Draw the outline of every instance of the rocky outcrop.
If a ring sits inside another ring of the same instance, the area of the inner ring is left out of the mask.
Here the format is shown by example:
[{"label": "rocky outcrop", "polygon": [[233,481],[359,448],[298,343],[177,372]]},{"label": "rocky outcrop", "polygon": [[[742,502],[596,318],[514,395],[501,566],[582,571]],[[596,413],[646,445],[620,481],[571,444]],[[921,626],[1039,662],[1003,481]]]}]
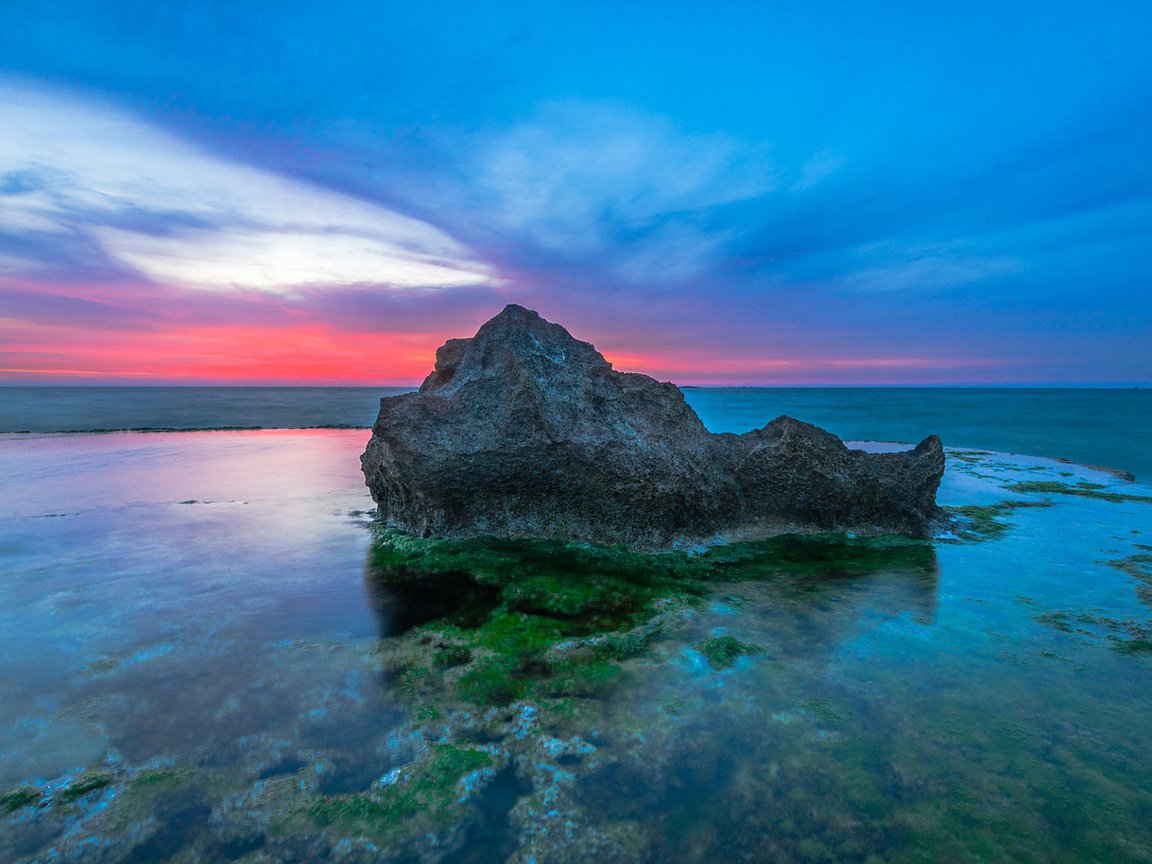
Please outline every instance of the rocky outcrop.
[{"label": "rocky outcrop", "polygon": [[591,344],[574,339],[565,329],[520,306],[509,305],[469,339],[451,339],[437,351],[435,368],[417,392],[384,398],[361,467],[384,522],[421,536],[544,536],[657,549],[801,531],[925,534],[936,514],[935,494],[945,466],[942,446],[933,435],[908,452],[875,454],[849,449],[833,434],[785,416],[744,435],[709,433],[676,386],[640,374],[616,372]]}]

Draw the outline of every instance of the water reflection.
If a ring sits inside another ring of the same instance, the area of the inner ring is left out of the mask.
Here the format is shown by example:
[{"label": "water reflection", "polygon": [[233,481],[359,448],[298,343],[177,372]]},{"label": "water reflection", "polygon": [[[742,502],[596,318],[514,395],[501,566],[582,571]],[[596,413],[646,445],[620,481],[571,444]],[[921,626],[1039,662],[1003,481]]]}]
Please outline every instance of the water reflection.
[{"label": "water reflection", "polygon": [[[834,569],[732,587],[738,596],[746,596],[750,603],[738,627],[751,638],[767,642],[777,657],[786,658],[833,656],[846,645],[876,629],[906,625],[924,633],[936,623],[939,605],[940,567],[935,549],[926,545],[892,554],[890,559],[875,557],[850,572]],[[719,626],[726,623],[706,614],[704,623]]]},{"label": "water reflection", "polygon": [[398,637],[418,626],[432,621],[445,620],[467,629],[477,626],[500,602],[500,588],[480,585],[465,573],[427,574],[396,580],[391,573],[376,565],[370,551],[364,566],[364,587],[367,605],[372,612],[380,638]]}]

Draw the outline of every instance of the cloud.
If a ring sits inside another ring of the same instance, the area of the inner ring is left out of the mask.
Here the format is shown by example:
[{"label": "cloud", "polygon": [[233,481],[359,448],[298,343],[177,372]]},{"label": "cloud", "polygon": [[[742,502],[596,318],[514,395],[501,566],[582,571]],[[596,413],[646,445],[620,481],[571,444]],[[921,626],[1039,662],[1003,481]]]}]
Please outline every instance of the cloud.
[{"label": "cloud", "polygon": [[765,150],[724,134],[690,134],[680,131],[670,120],[628,108],[588,102],[560,102],[543,105],[530,119],[479,135],[462,164],[468,185],[456,193],[471,211],[480,214],[492,233],[524,242],[568,260],[600,263],[624,281],[638,282],[688,278],[714,260],[718,250],[733,234],[732,226],[712,224],[716,208],[764,195],[778,183]]},{"label": "cloud", "polygon": [[154,236],[104,227],[94,232],[101,245],[114,257],[157,281],[215,290],[228,290],[239,287],[275,292],[291,287],[323,286],[372,282],[405,288],[466,286],[489,282],[490,274],[480,265],[467,266],[444,257],[416,254],[408,247],[384,237],[347,233],[332,229],[312,233],[299,229],[266,230],[242,228],[227,231],[190,229],[171,236]]},{"label": "cloud", "polygon": [[911,291],[921,293],[932,290],[953,288],[1022,272],[1027,268],[1019,258],[1007,255],[980,256],[976,255],[938,254],[918,257],[854,271],[840,278],[839,282],[852,290],[868,292],[892,292]]},{"label": "cloud", "polygon": [[41,239],[40,247],[84,244],[88,252],[161,283],[200,289],[248,289],[283,294],[308,286],[363,283],[410,289],[496,284],[499,278],[464,246],[432,224],[307,183],[213,155],[123,111],[46,89],[0,80],[0,102],[5,118],[5,133],[0,139],[0,234]]}]

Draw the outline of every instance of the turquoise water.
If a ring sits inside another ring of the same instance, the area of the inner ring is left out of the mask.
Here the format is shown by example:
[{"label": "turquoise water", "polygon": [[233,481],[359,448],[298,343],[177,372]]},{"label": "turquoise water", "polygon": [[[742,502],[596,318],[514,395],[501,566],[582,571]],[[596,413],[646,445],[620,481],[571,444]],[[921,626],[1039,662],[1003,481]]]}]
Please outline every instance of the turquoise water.
[{"label": "turquoise water", "polygon": [[[361,430],[0,435],[0,825],[0,860],[25,862],[526,862],[1152,861],[1152,488],[1073,465],[969,450],[951,451],[940,502],[968,508],[1015,502],[1014,508],[978,510],[931,543],[863,550],[845,538],[780,546],[750,569],[736,565],[703,585],[699,596],[662,605],[636,649],[576,670],[587,676],[552,693],[532,683],[543,671],[525,663],[483,690],[484,648],[444,658],[444,633],[463,644],[487,610],[465,580],[433,583],[428,591],[389,583],[371,554],[371,503],[358,472]],[[715,427],[745,423],[745,409],[720,412],[714,401],[700,409]],[[718,662],[709,647],[729,638],[745,648]]]},{"label": "turquoise water", "polygon": [[[846,440],[915,441],[935,432],[949,445],[1046,456],[1130,471],[1144,479],[1152,475],[1152,389],[895,388],[687,388],[684,396],[713,431],[744,432],[785,413],[828,429]],[[134,387],[0,387],[0,432],[44,432],[117,429],[298,428],[320,426],[369,427],[374,420],[380,396],[404,392],[404,388]]]}]

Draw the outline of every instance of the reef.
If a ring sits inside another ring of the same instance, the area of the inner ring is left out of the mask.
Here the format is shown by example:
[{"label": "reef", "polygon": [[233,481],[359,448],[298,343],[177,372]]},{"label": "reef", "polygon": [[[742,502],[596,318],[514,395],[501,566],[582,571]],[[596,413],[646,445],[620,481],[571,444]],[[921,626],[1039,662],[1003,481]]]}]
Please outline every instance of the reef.
[{"label": "reef", "polygon": [[946,463],[940,440],[931,435],[910,451],[876,454],[851,449],[830,432],[785,416],[742,435],[709,433],[676,386],[638,373],[619,373],[594,347],[521,306],[509,305],[469,339],[450,339],[437,351],[435,368],[417,392],[384,398],[361,462],[366,481],[384,524],[425,537],[541,537],[662,550],[804,532],[928,535],[938,515],[935,497]]}]

